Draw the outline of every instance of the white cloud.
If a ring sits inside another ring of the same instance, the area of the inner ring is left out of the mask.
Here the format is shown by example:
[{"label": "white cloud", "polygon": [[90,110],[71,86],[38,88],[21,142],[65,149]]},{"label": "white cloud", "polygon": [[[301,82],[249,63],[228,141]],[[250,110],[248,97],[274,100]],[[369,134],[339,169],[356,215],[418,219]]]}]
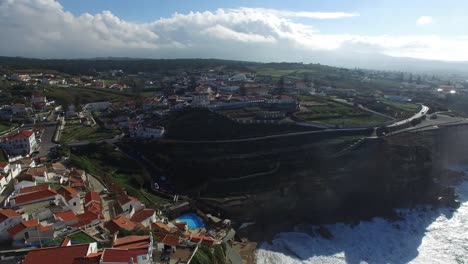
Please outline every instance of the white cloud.
[{"label": "white cloud", "polygon": [[445,60],[468,60],[468,40],[462,36],[450,38],[433,35],[396,36],[390,35],[330,34],[321,32],[310,24],[298,22],[296,18],[327,19],[353,18],[360,14],[340,12],[302,12],[256,8],[219,9],[214,11],[192,12],[185,14],[176,13],[169,17],[159,19],[149,23],[134,23],[123,20],[108,11],[104,11],[96,14],[84,14],[76,16],[65,10],[56,0],[0,0],[0,33],[2,37],[0,44],[0,55],[63,58],[115,56],[124,57],[173,58],[181,57],[218,58],[263,61],[292,61],[315,62],[323,53],[334,52],[341,54],[345,52],[372,53],[419,58]]},{"label": "white cloud", "polygon": [[433,18],[430,16],[422,16],[418,18],[416,22],[417,24],[422,26],[432,24],[433,22]]}]

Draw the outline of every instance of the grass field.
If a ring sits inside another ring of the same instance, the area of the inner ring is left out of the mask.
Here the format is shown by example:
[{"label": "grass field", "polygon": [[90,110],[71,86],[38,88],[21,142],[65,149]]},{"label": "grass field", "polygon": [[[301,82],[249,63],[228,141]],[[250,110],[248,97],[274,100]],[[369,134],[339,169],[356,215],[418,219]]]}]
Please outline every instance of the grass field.
[{"label": "grass field", "polygon": [[0,133],[5,131],[11,128],[11,125],[3,123],[0,123]]},{"label": "grass field", "polygon": [[104,90],[86,88],[74,87],[68,87],[64,88],[56,87],[48,87],[45,91],[45,95],[56,100],[58,104],[64,105],[75,104],[78,97],[82,104],[93,102],[102,101],[112,101],[130,96],[125,94],[110,90]]},{"label": "grass field", "polygon": [[92,126],[84,126],[80,124],[78,120],[72,120],[67,122],[63,131],[62,132],[60,140],[61,143],[68,143],[76,141],[89,140],[94,140],[111,137],[119,134],[119,131],[108,130],[100,128],[98,125]]},{"label": "grass field", "polygon": [[331,125],[354,126],[361,126],[382,123],[388,121],[383,117],[372,114],[356,107],[344,104],[318,97],[309,95],[301,95],[297,97],[302,103],[307,105],[307,111],[300,112],[295,114],[296,117],[302,120],[317,123]]},{"label": "grass field", "polygon": [[74,242],[85,243],[89,243],[96,242],[96,240],[90,236],[83,232],[78,232],[68,236],[69,240],[70,239]]},{"label": "grass field", "polygon": [[289,69],[269,68],[260,68],[256,70],[256,72],[259,76],[260,75],[270,76],[274,78],[278,78],[282,76],[289,75],[295,73],[299,73],[297,74],[304,73],[312,73],[315,71],[308,69]]},{"label": "grass field", "polygon": [[143,188],[151,183],[150,175],[145,175],[144,173],[137,163],[122,153],[114,149],[114,147],[105,143],[100,144],[91,144],[87,146],[81,147],[72,152],[71,158],[71,162],[76,166],[83,169],[108,183],[109,181],[114,182],[119,186],[127,191],[128,194],[137,198],[149,207],[155,207],[167,203],[167,200],[154,195]]},{"label": "grass field", "polygon": [[416,112],[419,110],[420,106],[416,104],[407,102],[396,102],[384,99],[380,101],[390,106],[400,109],[404,111],[411,112]]}]

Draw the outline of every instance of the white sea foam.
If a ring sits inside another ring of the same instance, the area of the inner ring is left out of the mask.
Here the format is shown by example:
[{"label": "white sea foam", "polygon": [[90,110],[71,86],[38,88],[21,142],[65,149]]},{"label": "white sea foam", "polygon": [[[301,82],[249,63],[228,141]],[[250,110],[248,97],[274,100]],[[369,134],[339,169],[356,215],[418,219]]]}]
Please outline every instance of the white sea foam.
[{"label": "white sea foam", "polygon": [[426,208],[411,210],[400,210],[405,219],[401,221],[391,222],[378,217],[370,221],[362,222],[358,225],[353,227],[343,224],[338,224],[326,226],[334,236],[330,241],[318,235],[292,232],[278,234],[270,244],[262,243],[257,253],[257,264],[336,263],[441,263],[447,264],[452,263],[468,263],[468,180],[456,188],[462,205],[457,210],[449,209],[439,209],[433,210]]}]

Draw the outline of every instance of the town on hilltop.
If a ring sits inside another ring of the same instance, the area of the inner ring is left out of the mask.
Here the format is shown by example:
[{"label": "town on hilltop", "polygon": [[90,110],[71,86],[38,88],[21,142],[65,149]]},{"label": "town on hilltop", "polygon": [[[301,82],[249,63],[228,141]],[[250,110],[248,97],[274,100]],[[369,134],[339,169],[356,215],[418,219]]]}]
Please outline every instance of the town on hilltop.
[{"label": "town on hilltop", "polygon": [[[176,181],[170,178],[170,170],[160,166],[188,151],[184,149],[162,151],[149,157],[143,147],[157,141],[173,144],[180,141],[190,144],[197,140],[214,143],[235,140],[240,142],[265,138],[271,139],[322,133],[336,133],[340,142],[336,153],[342,154],[356,148],[366,138],[377,138],[409,131],[419,131],[468,122],[458,112],[467,111],[458,100],[468,95],[468,85],[465,79],[455,76],[336,68],[313,64],[267,64],[195,60],[165,67],[143,65],[138,69],[138,62],[84,61],[47,68],[38,66],[41,62],[18,59],[19,63],[9,67],[8,60],[0,65],[0,249],[1,263],[97,263],[106,264],[153,263],[253,263],[252,255],[256,245],[236,233],[249,224],[237,221],[222,209],[220,198],[198,199],[208,192],[210,184],[216,184],[216,192],[235,184],[236,177],[244,179],[264,176],[278,171],[279,161],[272,162],[262,171],[262,164],[248,165],[259,169],[244,174],[226,170],[227,179],[214,180],[199,188],[193,176]],[[198,187],[195,191],[181,188],[183,182]],[[245,193],[229,191],[229,195],[237,199]],[[114,68],[128,63],[132,68]],[[213,174],[222,170],[206,170]]]}]

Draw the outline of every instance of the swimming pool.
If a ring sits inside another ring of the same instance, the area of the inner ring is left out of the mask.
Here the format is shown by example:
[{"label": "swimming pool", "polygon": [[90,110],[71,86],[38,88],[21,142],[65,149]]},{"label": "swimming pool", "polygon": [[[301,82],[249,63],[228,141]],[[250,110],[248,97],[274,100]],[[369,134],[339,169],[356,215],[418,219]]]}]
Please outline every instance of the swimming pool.
[{"label": "swimming pool", "polygon": [[186,222],[189,229],[191,229],[204,228],[205,226],[203,222],[198,216],[193,213],[189,213],[182,215],[175,219],[178,220],[180,222]]}]

